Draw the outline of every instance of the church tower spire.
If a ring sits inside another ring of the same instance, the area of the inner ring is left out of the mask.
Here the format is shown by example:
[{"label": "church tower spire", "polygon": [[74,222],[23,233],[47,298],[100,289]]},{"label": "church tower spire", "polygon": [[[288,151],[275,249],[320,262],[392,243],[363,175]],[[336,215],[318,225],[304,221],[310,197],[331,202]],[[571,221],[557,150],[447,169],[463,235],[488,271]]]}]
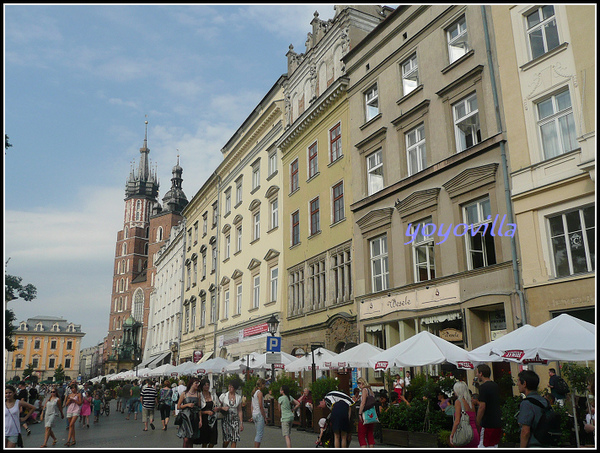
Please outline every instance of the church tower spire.
[{"label": "church tower spire", "polygon": [[133,168],[126,183],[126,199],[137,198],[143,198],[157,201],[159,185],[157,180],[156,173],[151,171],[149,163],[149,156],[150,150],[148,147],[148,121],[145,121],[145,133],[143,145],[140,149],[140,158],[137,173]]}]

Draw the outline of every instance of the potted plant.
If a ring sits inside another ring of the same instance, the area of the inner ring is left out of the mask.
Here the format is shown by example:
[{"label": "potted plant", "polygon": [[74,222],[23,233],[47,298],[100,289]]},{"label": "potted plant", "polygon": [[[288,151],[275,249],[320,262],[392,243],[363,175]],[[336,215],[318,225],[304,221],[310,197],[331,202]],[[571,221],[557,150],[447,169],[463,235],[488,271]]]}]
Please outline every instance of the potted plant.
[{"label": "potted plant", "polygon": [[312,417],[313,415],[312,425],[314,432],[319,432],[318,422],[321,418],[325,418],[329,413],[329,409],[319,407],[319,403],[325,396],[325,395],[331,391],[339,389],[339,383],[337,378],[322,377],[318,379],[310,384],[309,388],[311,391],[313,402],[313,406]]}]

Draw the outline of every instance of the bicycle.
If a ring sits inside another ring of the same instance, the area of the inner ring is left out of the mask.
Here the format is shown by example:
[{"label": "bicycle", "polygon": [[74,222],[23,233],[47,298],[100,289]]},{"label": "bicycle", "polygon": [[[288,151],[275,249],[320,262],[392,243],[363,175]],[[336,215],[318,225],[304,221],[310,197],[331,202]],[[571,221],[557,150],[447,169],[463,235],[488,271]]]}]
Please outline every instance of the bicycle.
[{"label": "bicycle", "polygon": [[101,415],[106,415],[107,417],[110,413],[110,400],[103,399],[103,401],[100,412]]}]

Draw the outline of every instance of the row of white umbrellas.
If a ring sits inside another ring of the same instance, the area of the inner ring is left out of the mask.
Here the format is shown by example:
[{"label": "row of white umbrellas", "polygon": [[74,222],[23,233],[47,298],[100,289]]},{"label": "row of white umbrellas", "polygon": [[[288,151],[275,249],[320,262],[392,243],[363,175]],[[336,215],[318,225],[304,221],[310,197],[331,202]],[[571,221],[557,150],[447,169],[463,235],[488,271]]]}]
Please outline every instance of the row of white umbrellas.
[{"label": "row of white umbrellas", "polygon": [[[522,363],[556,361],[578,361],[595,360],[596,354],[595,326],[566,314],[563,314],[537,327],[525,325],[510,333],[473,350],[468,351],[426,331],[420,333],[385,350],[365,342],[339,354],[333,352],[321,347],[305,356],[298,358],[284,352],[280,352],[280,363],[275,367],[291,372],[312,370],[313,366],[318,370],[330,370],[342,368],[372,368],[376,370],[385,370],[391,367],[415,367],[447,363],[451,363],[462,369],[473,369],[476,363],[507,361]],[[108,380],[141,378],[146,377],[233,373],[243,372],[248,368],[255,370],[271,369],[271,364],[267,357],[268,353],[251,353],[233,362],[219,357],[211,359],[203,363],[188,362],[175,366],[167,364],[155,369],[132,370],[108,376]]]}]

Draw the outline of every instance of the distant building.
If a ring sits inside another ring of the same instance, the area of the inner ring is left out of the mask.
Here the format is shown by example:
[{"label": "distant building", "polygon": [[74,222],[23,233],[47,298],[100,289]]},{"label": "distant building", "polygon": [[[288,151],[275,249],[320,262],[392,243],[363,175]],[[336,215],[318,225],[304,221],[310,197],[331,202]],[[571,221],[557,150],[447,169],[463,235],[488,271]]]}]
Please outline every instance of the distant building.
[{"label": "distant building", "polygon": [[13,340],[16,350],[8,353],[6,365],[5,376],[9,380],[15,376],[23,377],[23,372],[31,364],[39,381],[52,380],[56,369],[61,364],[63,368],[65,376],[72,379],[77,377],[79,373],[79,354],[81,340],[85,334],[81,330],[81,325],[70,322],[60,317],[38,316],[20,322],[13,335]]}]

